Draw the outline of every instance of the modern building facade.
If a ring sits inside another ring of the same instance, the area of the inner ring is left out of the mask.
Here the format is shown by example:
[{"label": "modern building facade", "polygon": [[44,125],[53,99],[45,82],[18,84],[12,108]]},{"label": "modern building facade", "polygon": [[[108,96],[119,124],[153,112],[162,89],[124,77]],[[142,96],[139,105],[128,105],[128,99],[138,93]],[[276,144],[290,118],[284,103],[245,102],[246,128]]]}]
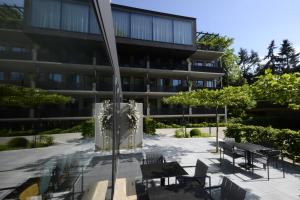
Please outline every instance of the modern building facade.
[{"label": "modern building facade", "polygon": [[[61,106],[46,106],[34,109],[23,109],[1,108],[1,121],[18,120],[55,119],[81,120],[90,118],[93,113],[93,104],[112,97],[113,85],[112,72],[107,53],[103,48],[105,44],[93,10],[92,2],[84,0],[25,0],[23,4],[15,6],[3,5],[10,12],[4,13],[8,21],[2,20],[0,24],[0,83],[6,83],[42,89],[72,97],[71,103]],[[213,50],[200,48],[196,42],[198,37],[195,18],[175,15],[112,4],[113,23],[120,67],[121,83],[124,101],[132,99],[144,104],[144,116],[149,116],[155,118],[180,118],[184,109],[186,116],[193,118],[206,117],[215,117],[214,110],[202,108],[182,108],[178,106],[165,105],[161,101],[163,97],[173,95],[177,92],[205,88],[213,89],[222,87],[222,78],[224,74],[220,60],[223,53],[222,50]],[[221,116],[225,116],[225,110],[220,110]]]}]

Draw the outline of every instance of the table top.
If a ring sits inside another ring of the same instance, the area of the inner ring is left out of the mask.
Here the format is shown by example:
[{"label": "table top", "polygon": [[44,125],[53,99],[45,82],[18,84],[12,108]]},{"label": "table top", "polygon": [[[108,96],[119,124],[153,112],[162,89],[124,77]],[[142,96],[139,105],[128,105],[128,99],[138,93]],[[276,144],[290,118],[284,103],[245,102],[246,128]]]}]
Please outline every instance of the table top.
[{"label": "table top", "polygon": [[254,152],[254,153],[262,150],[273,150],[270,148],[259,145],[251,143],[245,142],[247,143],[234,143],[234,146],[238,148],[238,149],[242,149],[247,151]]},{"label": "table top", "polygon": [[164,163],[150,164],[141,165],[141,169],[142,175],[144,179],[151,179],[169,177],[173,177],[177,176],[188,175],[188,173],[180,166],[178,162],[168,162]]},{"label": "table top", "polygon": [[178,200],[189,199],[187,200],[211,199],[210,195],[200,186],[184,185],[170,185],[172,186],[162,187],[153,187],[148,189],[148,195],[150,200]]}]

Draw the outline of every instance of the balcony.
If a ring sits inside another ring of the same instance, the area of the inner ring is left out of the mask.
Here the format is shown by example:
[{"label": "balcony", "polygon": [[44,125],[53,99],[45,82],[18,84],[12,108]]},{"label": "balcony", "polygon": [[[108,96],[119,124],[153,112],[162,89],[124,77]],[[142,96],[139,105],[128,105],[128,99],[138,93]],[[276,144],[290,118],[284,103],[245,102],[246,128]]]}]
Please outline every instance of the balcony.
[{"label": "balcony", "polygon": [[224,70],[221,68],[215,65],[216,66],[210,66],[210,67],[203,65],[192,65],[192,66],[191,70],[194,71],[205,72],[220,73],[224,73]]},{"label": "balcony", "polygon": [[180,70],[187,71],[188,69],[188,65],[186,64],[178,64],[162,63],[150,63],[150,68],[155,69],[170,70]]},{"label": "balcony", "polygon": [[[196,108],[192,108],[192,114],[216,114],[216,113],[215,109],[200,107],[194,107]],[[223,114],[225,113],[225,109],[223,108],[219,108],[218,111],[219,114]]]},{"label": "balcony", "polygon": [[31,50],[19,47],[10,47],[0,46],[0,59],[11,59],[30,60],[32,59],[32,54]]},{"label": "balcony", "polygon": [[182,86],[169,86],[171,87],[163,86],[151,86],[150,89],[151,92],[173,92],[188,91],[188,87]]},{"label": "balcony", "polygon": [[126,91],[135,92],[146,92],[146,86],[143,84],[139,85],[122,85],[122,90],[126,92]]},{"label": "balcony", "polygon": [[92,90],[92,83],[89,84],[85,83],[62,83],[51,81],[38,81],[37,83],[37,87],[42,89],[51,90]]}]

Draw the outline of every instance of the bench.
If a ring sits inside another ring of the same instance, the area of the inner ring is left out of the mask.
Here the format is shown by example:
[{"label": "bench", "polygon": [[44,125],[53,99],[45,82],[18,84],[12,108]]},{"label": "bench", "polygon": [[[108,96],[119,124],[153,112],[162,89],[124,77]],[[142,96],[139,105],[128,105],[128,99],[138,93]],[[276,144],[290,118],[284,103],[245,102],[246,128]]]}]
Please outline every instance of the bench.
[{"label": "bench", "polygon": [[82,200],[105,200],[106,196],[106,194],[108,186],[108,182],[106,179],[105,181],[101,181],[93,184],[89,186],[85,193],[84,194],[82,198]]},{"label": "bench", "polygon": [[115,185],[114,200],[137,200],[137,197],[135,185],[135,180],[130,178],[119,178],[118,180],[117,178]]}]

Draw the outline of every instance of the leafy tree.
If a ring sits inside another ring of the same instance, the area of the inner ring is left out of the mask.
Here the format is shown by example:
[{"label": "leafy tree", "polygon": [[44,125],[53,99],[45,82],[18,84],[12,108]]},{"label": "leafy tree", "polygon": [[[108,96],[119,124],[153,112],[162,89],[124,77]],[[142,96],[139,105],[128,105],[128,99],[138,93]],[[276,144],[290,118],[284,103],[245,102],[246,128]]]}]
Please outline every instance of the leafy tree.
[{"label": "leafy tree", "polygon": [[19,8],[16,6],[12,7],[5,4],[0,5],[0,27],[20,28],[22,27],[23,11]]},{"label": "leafy tree", "polygon": [[265,71],[265,75],[258,76],[258,79],[251,87],[256,99],[264,101],[269,101],[275,104],[288,105],[291,109],[298,110],[300,109],[300,73],[292,73],[286,74],[288,73],[282,75],[272,74],[270,69]]},{"label": "leafy tree", "polygon": [[240,82],[241,75],[239,67],[237,63],[238,63],[238,58],[234,53],[234,49],[232,48],[231,47],[234,42],[234,39],[229,37],[223,36],[207,35],[203,37],[202,37],[197,41],[197,45],[202,49],[209,50],[222,51],[224,52],[222,57],[221,58],[221,63],[225,73],[224,80],[224,84],[227,85],[239,85],[241,81]]},{"label": "leafy tree", "polygon": [[268,53],[265,57],[264,60],[268,60],[268,61],[265,66],[262,69],[258,70],[260,71],[257,73],[261,75],[261,71],[262,72],[266,69],[271,69],[274,74],[277,70],[276,62],[278,58],[279,57],[275,55],[275,52],[274,52],[277,47],[276,48],[275,42],[276,41],[272,40],[267,49],[268,49]]},{"label": "leafy tree", "polygon": [[244,79],[246,79],[248,83],[253,83],[254,73],[259,65],[260,61],[260,59],[257,52],[251,50],[250,54],[248,56],[248,52],[246,49],[240,48],[239,53],[238,51],[239,61],[238,65],[240,66],[242,75]]},{"label": "leafy tree", "polygon": [[219,141],[218,143],[219,123],[219,114],[218,109],[226,106],[237,107],[244,107],[245,109],[249,109],[255,105],[255,102],[251,93],[251,91],[248,85],[245,85],[236,87],[230,86],[222,89],[216,90],[212,90],[204,89],[188,92],[182,92],[178,93],[174,96],[164,98],[164,102],[170,104],[175,104],[173,103],[184,105],[206,107],[215,109],[216,117],[217,128],[216,135],[216,145],[217,143],[216,151],[218,151]]},{"label": "leafy tree", "polygon": [[0,105],[3,106],[8,106],[27,107],[31,108],[36,107],[40,105],[47,104],[64,104],[70,101],[70,97],[68,97],[56,94],[51,94],[46,91],[39,89],[29,88],[12,85],[0,84]]}]

